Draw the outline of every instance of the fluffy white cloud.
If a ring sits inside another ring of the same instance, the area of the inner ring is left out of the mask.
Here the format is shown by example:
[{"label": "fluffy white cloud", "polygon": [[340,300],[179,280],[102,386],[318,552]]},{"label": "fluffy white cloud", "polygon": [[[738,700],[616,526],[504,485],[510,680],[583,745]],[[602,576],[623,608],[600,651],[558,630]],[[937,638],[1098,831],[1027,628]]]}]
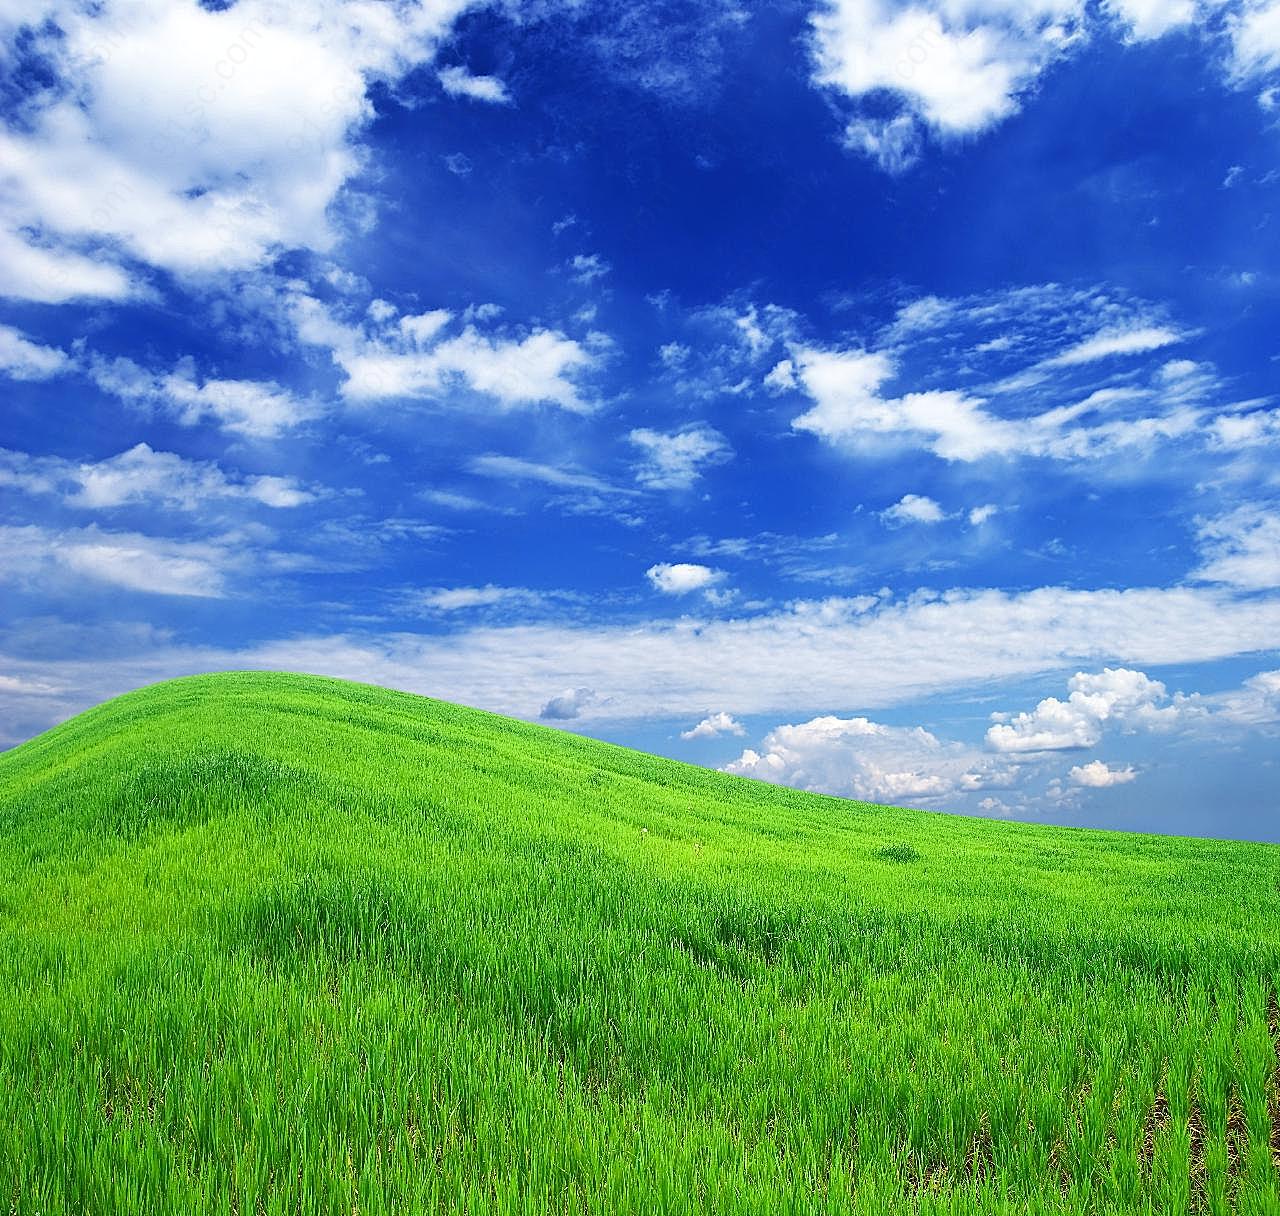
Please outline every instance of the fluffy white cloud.
[{"label": "fluffy white cloud", "polygon": [[1084,765],[1074,766],[1069,770],[1068,778],[1073,785],[1090,788],[1108,788],[1132,782],[1137,776],[1136,770],[1131,766],[1113,769],[1100,760],[1094,760]]},{"label": "fluffy white cloud", "polygon": [[1133,40],[1146,40],[1160,37],[1171,30],[1191,23],[1196,17],[1196,0],[1106,0],[1106,5],[1129,30]]},{"label": "fluffy white cloud", "polygon": [[16,380],[25,381],[49,379],[66,370],[69,364],[68,356],[61,350],[32,342],[19,331],[9,326],[0,325],[0,373]]},{"label": "fluffy white cloud", "polygon": [[1216,445],[1226,450],[1241,449],[1273,444],[1280,442],[1280,410],[1255,408],[1244,412],[1223,413],[1209,424],[1209,431]]},{"label": "fluffy white cloud", "polygon": [[803,723],[778,726],[765,737],[760,750],[746,749],[739,758],[724,767],[727,772],[804,789],[842,794],[865,800],[895,803],[906,801],[931,802],[949,795],[1009,784],[1017,770],[959,744],[944,742],[923,728],[892,727],[861,717],[822,716]]},{"label": "fluffy white cloud", "polygon": [[1242,80],[1263,76],[1280,70],[1280,2],[1274,0],[1245,4],[1240,12],[1233,15],[1230,25],[1234,56],[1233,67],[1236,76]]},{"label": "fluffy white cloud", "polygon": [[1201,520],[1198,527],[1198,537],[1204,562],[1194,573],[1194,577],[1207,582],[1221,583],[1244,589],[1263,589],[1280,587],[1280,512],[1271,506],[1248,504],[1218,518]]},{"label": "fluffy white cloud", "polygon": [[972,508],[968,513],[968,520],[971,526],[978,527],[987,522],[999,512],[1000,508],[993,504],[985,504]]},{"label": "fluffy white cloud", "polygon": [[688,741],[715,738],[727,735],[738,736],[745,735],[746,729],[738,720],[728,713],[722,711],[708,715],[689,730],[681,732],[680,739]]},{"label": "fluffy white cloud", "polygon": [[896,397],[883,395],[881,388],[895,377],[897,369],[891,356],[885,352],[853,351],[823,351],[812,349],[797,352],[795,359],[801,384],[815,405],[792,422],[796,429],[810,432],[830,442],[862,450],[910,445],[926,447],[944,459],[970,461],[986,456],[1009,454],[1028,445],[1027,425],[1004,421],[986,410],[985,402],[958,391],[913,392]]},{"label": "fluffy white cloud", "polygon": [[52,457],[33,457],[25,453],[0,450],[0,486],[9,485],[33,494],[59,494],[68,505],[90,509],[108,509],[144,501],[187,511],[203,510],[219,500],[250,500],[274,508],[292,508],[314,501],[317,495],[291,478],[269,475],[242,477],[228,475],[215,463],[188,460],[176,454],[156,451],[143,442],[120,454],[97,462],[79,463]]},{"label": "fluffy white cloud", "polygon": [[0,203],[0,296],[51,304],[83,299],[119,301],[141,294],[140,289],[127,272],[108,256],[98,253],[91,257],[43,245],[37,245],[13,232],[5,232],[3,209]]},{"label": "fluffy white cloud", "polygon": [[511,99],[505,84],[499,78],[489,75],[471,75],[466,68],[459,66],[450,66],[441,70],[438,75],[442,87],[447,95],[464,97],[493,104],[509,104]]},{"label": "fluffy white cloud", "polygon": [[1240,726],[1253,727],[1274,725],[1280,723],[1280,669],[1259,673],[1245,681],[1240,689],[1208,699],[1212,702],[1214,712],[1219,718]]},{"label": "fluffy white cloud", "polygon": [[[822,0],[812,18],[815,83],[847,98],[853,111],[845,131],[846,145],[871,157],[890,173],[901,172],[919,156],[922,129],[949,140],[982,132],[1015,114],[1047,68],[1079,50],[1092,38],[1120,36],[1131,43],[1158,38],[1185,26],[1201,32],[1212,48],[1221,27],[1210,16],[1225,9],[1233,54],[1227,71],[1238,80],[1259,77],[1280,68],[1280,5],[1274,0],[1116,0],[1104,0],[1099,7],[1072,0]],[[898,109],[886,115],[882,104],[866,105],[887,95],[895,99]]]},{"label": "fluffy white cloud", "polygon": [[930,497],[907,493],[902,499],[879,513],[881,519],[886,523],[892,525],[902,525],[914,523],[925,524],[935,524],[943,521],[948,517],[938,503]]},{"label": "fluffy white cloud", "polygon": [[813,16],[816,81],[857,100],[884,89],[898,95],[907,113],[947,136],[976,133],[1007,117],[1018,108],[1018,97],[1050,62],[1070,46],[1084,7],[1075,0],[962,0],[902,5],[885,0],[832,0]]},{"label": "fluffy white cloud", "polygon": [[1032,712],[1021,712],[988,728],[985,741],[992,750],[1004,753],[1028,753],[1080,749],[1095,746],[1101,739],[1105,725],[1112,723],[1128,729],[1170,729],[1180,721],[1184,708],[1179,698],[1171,704],[1165,684],[1151,679],[1142,672],[1124,668],[1106,668],[1097,673],[1078,672],[1068,683],[1069,696],[1064,700],[1053,697],[1043,699]]},{"label": "fluffy white cloud", "polygon": [[91,359],[88,372],[98,387],[130,404],[163,413],[185,427],[209,423],[226,432],[250,439],[269,440],[306,422],[319,414],[319,406],[272,382],[198,378],[193,360],[183,359],[172,373],[151,373],[127,358],[111,360]]},{"label": "fluffy white cloud", "polygon": [[703,469],[725,463],[732,458],[732,450],[724,436],[706,424],[696,424],[674,432],[660,432],[645,428],[631,430],[629,441],[644,453],[645,459],[636,470],[636,479],[640,484],[652,489],[689,489],[701,475]]},{"label": "fluffy white cloud", "polygon": [[690,563],[658,563],[646,570],[646,576],[655,589],[667,595],[681,595],[714,587],[725,578],[724,572],[703,565]]},{"label": "fluffy white cloud", "polygon": [[465,388],[485,396],[505,409],[548,403],[581,413],[591,408],[581,394],[580,378],[599,366],[599,353],[557,331],[539,328],[519,337],[484,334],[470,321],[448,337],[443,334],[455,318],[444,309],[400,317],[391,306],[376,300],[363,325],[342,321],[314,297],[299,294],[293,298],[290,311],[302,341],[326,348],[346,376],[342,391],[349,400],[362,403],[394,398],[449,399]]},{"label": "fluffy white cloud", "polygon": [[464,2],[370,4],[363,0],[325,0],[301,6],[254,0],[217,8],[186,0],[109,0],[93,5],[49,0],[31,4],[5,32],[12,38],[22,20],[60,82],[38,98],[28,126],[0,132],[0,153],[9,177],[0,201],[0,229],[18,264],[6,257],[1,287],[10,294],[53,301],[80,296],[121,297],[132,289],[120,255],[182,274],[257,267],[280,248],[326,249],[335,239],[327,209],[362,161],[351,137],[373,116],[365,87],[372,79],[394,82],[409,69],[428,60]]},{"label": "fluffy white cloud", "polygon": [[793,391],[797,385],[794,363],[789,359],[784,359],[777,362],[764,378],[763,382],[764,386],[769,392],[776,394]]}]

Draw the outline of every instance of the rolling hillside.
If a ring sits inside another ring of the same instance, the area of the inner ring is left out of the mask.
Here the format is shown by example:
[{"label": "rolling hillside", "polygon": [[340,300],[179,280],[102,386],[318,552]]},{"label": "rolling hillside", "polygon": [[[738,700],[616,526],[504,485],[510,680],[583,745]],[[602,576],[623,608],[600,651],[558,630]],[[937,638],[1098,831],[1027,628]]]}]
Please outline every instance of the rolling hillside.
[{"label": "rolling hillside", "polygon": [[318,678],[236,673],[171,681],[104,704],[0,758],[0,1208],[20,1213],[829,1213],[1280,1213],[1280,1012],[1280,848],[1056,829],[888,809],[774,788],[422,698]]}]

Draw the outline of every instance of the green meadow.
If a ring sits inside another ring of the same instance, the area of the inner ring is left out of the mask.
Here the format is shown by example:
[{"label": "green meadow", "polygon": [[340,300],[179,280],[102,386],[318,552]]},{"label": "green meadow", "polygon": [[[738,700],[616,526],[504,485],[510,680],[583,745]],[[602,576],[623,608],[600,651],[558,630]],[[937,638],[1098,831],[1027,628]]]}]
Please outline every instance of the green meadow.
[{"label": "green meadow", "polygon": [[886,808],[776,788],[419,697],[306,676],[232,674],[175,680],[111,701],[0,757],[0,1213],[491,1213],[1063,1213],[1280,1213],[1280,847],[1027,826]]}]

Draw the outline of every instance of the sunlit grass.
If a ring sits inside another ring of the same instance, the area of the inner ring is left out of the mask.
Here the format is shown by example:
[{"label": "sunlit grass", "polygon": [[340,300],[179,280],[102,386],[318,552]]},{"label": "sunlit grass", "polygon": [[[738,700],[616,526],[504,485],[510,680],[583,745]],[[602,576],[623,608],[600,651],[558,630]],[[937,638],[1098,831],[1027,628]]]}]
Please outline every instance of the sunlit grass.
[{"label": "sunlit grass", "polygon": [[107,704],[0,758],[0,1206],[21,1213],[659,1213],[1279,1213],[1280,848],[1028,827],[879,808],[765,786],[403,694],[312,678],[244,674],[177,680]]}]

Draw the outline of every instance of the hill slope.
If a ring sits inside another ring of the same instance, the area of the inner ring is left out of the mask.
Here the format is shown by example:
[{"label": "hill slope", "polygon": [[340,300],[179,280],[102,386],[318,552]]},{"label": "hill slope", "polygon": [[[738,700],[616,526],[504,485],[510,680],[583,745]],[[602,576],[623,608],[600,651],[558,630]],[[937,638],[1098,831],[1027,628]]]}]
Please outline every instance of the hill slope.
[{"label": "hill slope", "polygon": [[1277,982],[1280,978],[1280,848],[1030,827],[888,809],[781,790],[409,695],[309,677],[239,674],[175,680],[105,704],[0,758],[0,1100],[0,1205],[21,1213],[388,1212],[1280,1212]]}]

